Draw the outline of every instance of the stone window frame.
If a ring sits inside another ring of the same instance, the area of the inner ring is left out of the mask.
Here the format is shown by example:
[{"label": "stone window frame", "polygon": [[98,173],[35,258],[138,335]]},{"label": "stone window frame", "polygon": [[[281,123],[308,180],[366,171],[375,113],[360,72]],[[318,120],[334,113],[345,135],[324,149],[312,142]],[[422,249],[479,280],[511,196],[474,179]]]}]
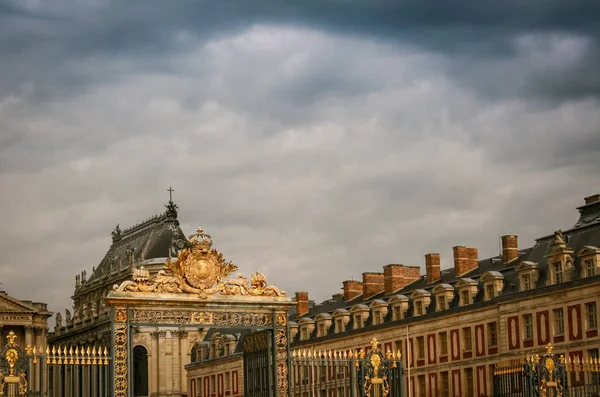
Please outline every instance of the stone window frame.
[{"label": "stone window frame", "polygon": [[[448,332],[449,331],[445,330],[444,331],[438,332],[439,346],[440,347],[439,351],[439,355],[443,357],[444,356],[448,356],[449,352],[449,337]],[[444,348],[445,345],[445,350]]]},{"label": "stone window frame", "polygon": [[598,317],[597,306],[596,301],[585,302],[585,318],[586,328],[589,330],[594,329],[598,329]]},{"label": "stone window frame", "polygon": [[[449,309],[454,296],[454,288],[450,284],[446,284],[442,283],[442,284],[437,285],[433,288],[432,293],[434,294],[436,302],[436,312]],[[443,298],[444,308],[441,304],[442,299],[439,298]]]},{"label": "stone window frame", "polygon": [[533,262],[529,261],[521,261],[517,267],[516,271],[519,277],[520,292],[527,290],[525,283],[525,276],[529,276],[531,288],[528,289],[536,289],[539,276],[539,271],[540,267],[538,263]]},{"label": "stone window frame", "polygon": [[[459,306],[466,306],[474,303],[478,288],[478,282],[470,278],[459,278],[455,285],[455,290],[459,297]],[[464,291],[467,291],[470,301],[465,303],[463,298],[464,294]]]},{"label": "stone window frame", "polygon": [[[600,248],[593,246],[583,246],[577,254],[577,258],[579,258],[581,266],[580,278],[591,277],[600,274]],[[588,265],[590,262],[594,269],[593,275],[589,273]]]},{"label": "stone window frame", "polygon": [[487,327],[486,327],[488,347],[497,347],[498,345],[498,323],[497,321],[487,322]]},{"label": "stone window frame", "polygon": [[322,337],[327,335],[331,326],[332,322],[332,316],[328,313],[321,313],[317,315],[316,315],[314,321],[315,319],[315,324],[317,331],[317,337]]},{"label": "stone window frame", "polygon": [[[553,285],[566,282],[571,281],[574,269],[573,264],[574,263],[573,258],[574,250],[568,248],[564,242],[558,244],[554,243],[551,251],[549,254],[544,256],[547,264],[548,274],[547,285]],[[560,263],[561,273],[561,281],[557,280],[556,266]]]},{"label": "stone window frame", "polygon": [[352,306],[350,310],[351,315],[353,320],[353,329],[360,329],[365,327],[370,313],[369,307],[364,304],[357,304]]},{"label": "stone window frame", "polygon": [[[523,325],[523,340],[533,340],[535,336],[535,333],[533,319],[533,314],[529,313],[527,313],[522,315]],[[530,333],[530,335],[527,334]]]},{"label": "stone window frame", "polygon": [[[562,306],[557,308],[552,309],[553,323],[553,334],[557,336],[560,336],[565,335],[565,318],[564,314],[565,312]],[[558,316],[557,313],[561,313]]]},{"label": "stone window frame", "polygon": [[480,276],[480,281],[483,285],[484,293],[484,302],[495,298],[499,296],[502,292],[504,284],[504,276],[500,272],[496,271],[487,271]]},{"label": "stone window frame", "polygon": [[[332,316],[335,326],[334,333],[341,333],[346,331],[347,326],[350,321],[350,317],[351,315],[349,311],[345,309],[338,309],[333,312]],[[340,330],[340,320],[342,326]]]},{"label": "stone window frame", "polygon": [[315,321],[311,318],[307,317],[303,317],[298,321],[298,325],[300,334],[300,339],[301,341],[310,339],[313,332],[315,328]]},{"label": "stone window frame", "polygon": [[371,302],[369,306],[371,310],[372,314],[372,320],[373,318],[372,324],[375,325],[383,324],[387,315],[388,311],[388,303],[384,300],[380,299],[376,299]]},{"label": "stone window frame", "polygon": [[[427,308],[429,307],[431,300],[431,293],[423,289],[415,289],[410,296],[410,298],[413,302],[413,317],[420,316],[427,314]],[[418,313],[417,307],[421,307],[422,313]]]},{"label": "stone window frame", "polygon": [[[406,295],[398,294],[393,296],[388,300],[388,304],[392,311],[392,320],[395,321],[400,320],[406,318],[406,314],[409,306],[409,299]],[[397,315],[400,314],[400,316]]]},{"label": "stone window frame", "polygon": [[[470,326],[462,327],[461,332],[461,340],[462,350],[465,352],[471,352],[473,349],[473,331],[472,326],[468,325]],[[468,338],[467,337],[467,333],[464,331],[468,329]],[[467,344],[467,339],[468,339],[468,343]]]}]

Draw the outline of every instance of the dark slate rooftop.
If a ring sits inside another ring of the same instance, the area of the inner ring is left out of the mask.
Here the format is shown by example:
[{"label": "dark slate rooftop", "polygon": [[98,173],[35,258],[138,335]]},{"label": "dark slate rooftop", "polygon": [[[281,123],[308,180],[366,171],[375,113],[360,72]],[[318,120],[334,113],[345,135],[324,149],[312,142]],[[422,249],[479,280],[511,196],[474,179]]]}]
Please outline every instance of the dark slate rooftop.
[{"label": "dark slate rooftop", "polygon": [[[490,271],[499,272],[503,277],[503,288],[502,295],[520,292],[518,275],[515,269],[523,260],[539,264],[539,276],[537,286],[545,286],[548,275],[546,255],[550,253],[555,234],[551,234],[537,239],[533,247],[519,250],[519,259],[504,263],[502,255],[484,259],[478,261],[478,267],[457,278],[454,268],[441,270],[441,277],[437,282],[429,284],[426,280],[426,276],[422,275],[418,280],[390,294],[380,293],[365,300],[362,295],[358,296],[351,300],[344,302],[342,294],[333,295],[331,299],[316,305],[309,306],[309,312],[301,317],[315,318],[320,313],[332,313],[338,309],[348,309],[359,304],[368,304],[377,299],[389,300],[392,296],[401,294],[409,297],[416,289],[421,289],[431,292],[433,288],[441,284],[448,284],[454,286],[459,279],[469,278],[478,281],[483,274]],[[585,198],[587,204],[578,208],[580,212],[580,218],[574,227],[561,233],[568,248],[574,250],[574,265],[577,279],[582,269],[581,259],[577,257],[577,253],[585,246],[600,247],[600,194]],[[483,301],[483,285],[479,283],[475,303]],[[450,304],[450,310],[458,308],[458,294]],[[430,313],[435,311],[436,299],[431,299],[431,304],[426,312]],[[300,320],[295,312],[290,312],[290,320],[296,322]],[[407,316],[412,316],[412,301],[410,301]],[[353,316],[351,316],[347,329],[353,329]],[[392,311],[390,310],[385,321],[391,321]],[[372,324],[371,315],[366,323],[367,327]],[[330,334],[335,326],[332,322]],[[312,338],[316,336],[316,326]]]}]

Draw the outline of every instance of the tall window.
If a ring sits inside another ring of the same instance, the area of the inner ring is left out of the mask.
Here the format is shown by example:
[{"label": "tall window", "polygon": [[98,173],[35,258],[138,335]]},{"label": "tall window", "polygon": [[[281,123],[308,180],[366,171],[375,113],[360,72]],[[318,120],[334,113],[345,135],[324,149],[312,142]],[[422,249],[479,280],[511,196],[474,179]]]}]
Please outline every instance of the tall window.
[{"label": "tall window", "polygon": [[231,389],[231,376],[230,372],[226,372],[225,375],[225,391],[230,391]]},{"label": "tall window", "polygon": [[586,309],[587,319],[588,329],[594,329],[598,327],[597,315],[596,304],[595,302],[591,302],[586,304]]},{"label": "tall window", "polygon": [[416,310],[416,315],[422,315],[423,313],[423,303],[422,301],[418,301],[417,303],[416,301],[416,307],[415,312]]},{"label": "tall window", "polygon": [[373,313],[373,324],[376,325],[380,324],[383,322],[382,319],[382,314],[381,310],[375,310]]},{"label": "tall window", "polygon": [[586,276],[589,277],[594,276],[596,273],[596,268],[593,259],[590,259],[585,261]]},{"label": "tall window", "polygon": [[523,320],[525,333],[525,339],[533,339],[533,323],[532,316],[531,314],[527,314],[523,316]]},{"label": "tall window", "polygon": [[203,381],[202,383],[203,377],[198,377],[196,380],[197,393],[197,397],[202,397],[203,393]]},{"label": "tall window", "polygon": [[417,337],[418,357],[416,358],[421,359],[425,358],[425,350],[424,337],[422,336],[418,337]]},{"label": "tall window", "polygon": [[485,288],[486,290],[487,299],[493,299],[495,295],[494,286],[493,284],[487,284]]},{"label": "tall window", "polygon": [[402,318],[402,307],[399,305],[393,307],[393,312],[394,320],[398,320]]},{"label": "tall window", "polygon": [[497,344],[497,323],[495,322],[490,322],[492,323],[488,323],[488,342],[490,347],[496,346]]},{"label": "tall window", "polygon": [[562,283],[563,281],[563,273],[562,262],[557,262],[555,263],[554,263],[555,283]]},{"label": "tall window", "polygon": [[474,394],[473,372],[472,368],[465,368],[464,372],[465,376],[466,384],[466,396],[473,396]]},{"label": "tall window", "polygon": [[442,295],[438,297],[438,310],[445,310],[446,308],[446,300],[445,296]]},{"label": "tall window", "polygon": [[325,324],[324,323],[320,323],[318,327],[318,332],[319,336],[325,336],[326,334]]},{"label": "tall window", "polygon": [[417,377],[418,387],[418,393],[419,397],[424,397],[426,396],[425,381],[425,375],[420,375]]},{"label": "tall window", "polygon": [[448,372],[441,372],[441,394],[439,394],[443,397],[448,397],[449,395],[449,377]]},{"label": "tall window", "polygon": [[443,356],[448,354],[448,343],[447,334],[446,332],[443,332],[439,333],[439,335],[440,340],[441,354]]},{"label": "tall window", "polygon": [[470,303],[470,295],[468,290],[464,290],[462,291],[461,292],[461,305],[469,305]]},{"label": "tall window", "polygon": [[343,332],[344,330],[343,320],[340,318],[339,317],[336,321],[336,331],[339,332]]},{"label": "tall window", "polygon": [[471,351],[472,349],[472,344],[471,327],[466,327],[464,328],[463,329],[463,338],[464,350],[467,351]]},{"label": "tall window", "polygon": [[363,326],[362,315],[360,314],[356,314],[354,318],[354,328],[357,329],[362,328]]},{"label": "tall window", "polygon": [[308,329],[306,327],[302,327],[301,330],[301,340],[307,340],[308,338]]},{"label": "tall window", "polygon": [[531,288],[531,277],[529,274],[525,274],[522,276],[523,284],[523,290],[530,290]]},{"label": "tall window", "polygon": [[555,335],[564,335],[564,313],[562,308],[558,308],[553,310],[554,324],[554,329]]}]

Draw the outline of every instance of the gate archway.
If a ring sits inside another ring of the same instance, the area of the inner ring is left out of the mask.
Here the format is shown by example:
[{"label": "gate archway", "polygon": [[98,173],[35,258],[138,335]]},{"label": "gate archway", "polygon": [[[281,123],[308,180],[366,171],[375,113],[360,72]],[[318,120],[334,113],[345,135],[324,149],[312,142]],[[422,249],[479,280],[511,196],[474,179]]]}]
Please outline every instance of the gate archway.
[{"label": "gate archway", "polygon": [[238,267],[225,260],[222,254],[212,247],[212,238],[199,227],[197,232],[184,240],[173,241],[178,252],[177,259],[167,261],[164,269],[152,276],[142,267],[135,270],[132,279],[116,286],[106,299],[112,310],[112,321],[114,397],[132,397],[133,374],[134,362],[132,334],[132,327],[145,326],[193,326],[227,328],[243,328],[269,332],[269,351],[268,382],[260,383],[262,395],[288,396],[288,334],[287,313],[294,305],[291,299],[276,287],[268,285],[264,276],[256,271],[250,281],[241,275],[229,277]]}]

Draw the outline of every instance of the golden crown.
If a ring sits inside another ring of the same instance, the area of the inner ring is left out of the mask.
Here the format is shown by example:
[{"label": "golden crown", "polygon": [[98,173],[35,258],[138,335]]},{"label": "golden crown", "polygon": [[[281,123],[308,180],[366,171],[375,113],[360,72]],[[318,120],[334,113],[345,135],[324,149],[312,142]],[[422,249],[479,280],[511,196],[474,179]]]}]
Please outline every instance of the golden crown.
[{"label": "golden crown", "polygon": [[149,280],[150,274],[149,276],[149,271],[143,268],[145,267],[141,266],[140,268],[136,268],[133,273],[133,280],[137,282]]},{"label": "golden crown", "polygon": [[188,241],[191,249],[211,250],[210,249],[213,243],[212,237],[208,234],[204,233],[203,229],[202,227],[198,227],[195,234],[193,234],[188,237]]}]

